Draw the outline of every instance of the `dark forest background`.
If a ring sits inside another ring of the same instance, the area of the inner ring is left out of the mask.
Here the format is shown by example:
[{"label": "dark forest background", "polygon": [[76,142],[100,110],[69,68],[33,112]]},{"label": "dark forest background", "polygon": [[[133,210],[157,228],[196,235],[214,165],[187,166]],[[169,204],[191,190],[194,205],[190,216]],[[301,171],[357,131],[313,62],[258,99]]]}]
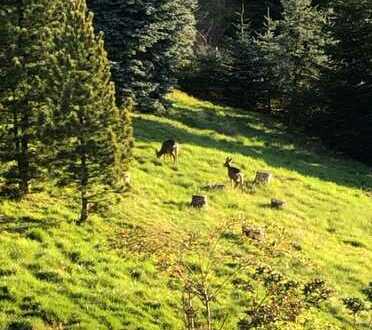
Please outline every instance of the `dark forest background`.
[{"label": "dark forest background", "polygon": [[[311,64],[319,65],[317,77],[310,83],[311,87],[296,97],[301,98],[300,102],[296,102],[297,113],[290,126],[305,129],[309,135],[321,137],[324,142],[340,151],[371,164],[372,158],[372,2],[363,0],[341,1],[337,0],[325,1],[311,1],[316,15],[327,18],[320,28],[325,33],[319,38],[328,38],[328,42],[321,42],[324,53],[327,57],[326,62]],[[283,7],[280,0],[200,0],[197,15],[197,40],[193,65],[185,69],[180,78],[180,84],[182,88],[198,96],[240,107],[262,111],[270,111],[286,120],[291,111],[277,76],[268,74],[268,67],[278,64],[265,62],[259,49],[254,49],[255,40],[260,40],[267,31],[267,15],[275,22],[283,19]],[[267,104],[267,88],[271,88],[271,105]],[[245,35],[241,35],[241,22],[247,25]],[[292,15],[290,24],[297,25],[296,17]],[[299,58],[299,65],[305,65],[308,60]],[[274,35],[280,33],[280,27],[274,30]],[[272,46],[283,41],[272,40]],[[279,61],[280,57],[273,57],[271,61]],[[311,28],[318,23],[314,20]],[[299,35],[299,43],[304,42]],[[281,70],[280,75],[286,75]]]}]

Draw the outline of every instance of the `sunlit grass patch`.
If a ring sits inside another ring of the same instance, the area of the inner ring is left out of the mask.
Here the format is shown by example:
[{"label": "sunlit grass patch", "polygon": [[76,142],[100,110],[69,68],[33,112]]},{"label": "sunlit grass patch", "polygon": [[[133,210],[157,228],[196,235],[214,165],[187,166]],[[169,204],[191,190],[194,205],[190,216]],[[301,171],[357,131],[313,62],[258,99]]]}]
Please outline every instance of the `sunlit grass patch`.
[{"label": "sunlit grass patch", "polygon": [[[336,293],[323,309],[311,312],[309,318],[322,330],[327,322],[334,329],[351,327],[340,299],[346,295],[360,296],[360,292],[372,279],[372,199],[368,192],[372,187],[372,177],[369,169],[359,163],[334,157],[322,148],[317,148],[300,135],[289,135],[283,126],[268,116],[226,108],[198,100],[179,91],[173,91],[169,97],[174,106],[166,116],[134,114],[134,123],[136,143],[131,171],[131,189],[122,195],[106,195],[101,208],[92,213],[88,224],[79,227],[75,225],[79,204],[73,188],[60,189],[47,182],[23,201],[2,199],[0,205],[0,328],[21,326],[37,329],[57,329],[59,325],[74,329],[180,329],[183,325],[179,289],[166,271],[174,244],[191,232],[205,236],[227,221],[237,220],[237,228],[225,231],[220,248],[226,256],[262,255],[259,243],[241,235],[242,223],[264,230],[266,242],[274,245],[273,254],[262,257],[265,261],[288,276],[304,280],[319,276],[325,279]],[[249,185],[259,169],[273,173],[273,181],[268,185],[242,191],[231,186],[223,163],[228,155],[241,168]],[[247,303],[246,296],[230,285],[215,312],[221,319],[225,310],[231,314],[226,328],[234,328]],[[181,145],[179,162],[175,167],[171,161],[156,159],[155,152],[167,138],[175,138]],[[216,281],[222,281],[234,268],[234,263],[216,263]],[[190,205],[192,194],[205,194],[209,200],[206,209],[193,209]],[[287,205],[282,209],[272,209],[270,203],[272,198],[284,200]],[[208,184],[225,185],[223,190],[202,190]],[[243,273],[238,276],[241,282],[248,281],[249,276]],[[366,322],[360,328],[367,329]]]}]

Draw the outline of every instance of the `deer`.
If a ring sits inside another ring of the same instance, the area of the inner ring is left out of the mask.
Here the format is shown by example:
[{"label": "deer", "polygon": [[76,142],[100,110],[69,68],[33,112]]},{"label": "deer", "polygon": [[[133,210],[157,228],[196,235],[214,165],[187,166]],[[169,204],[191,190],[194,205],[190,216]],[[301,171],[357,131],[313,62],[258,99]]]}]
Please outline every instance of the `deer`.
[{"label": "deer", "polygon": [[171,139],[163,142],[160,150],[158,151],[156,151],[156,156],[160,159],[163,155],[164,159],[166,155],[170,156],[173,160],[174,164],[176,164],[178,157],[179,149],[179,145],[175,140]]},{"label": "deer", "polygon": [[224,165],[228,170],[228,176],[230,180],[234,185],[234,187],[240,186],[238,187],[243,188],[244,180],[244,178],[243,174],[240,169],[232,166],[231,167],[232,159],[233,158],[227,157],[225,162]]}]

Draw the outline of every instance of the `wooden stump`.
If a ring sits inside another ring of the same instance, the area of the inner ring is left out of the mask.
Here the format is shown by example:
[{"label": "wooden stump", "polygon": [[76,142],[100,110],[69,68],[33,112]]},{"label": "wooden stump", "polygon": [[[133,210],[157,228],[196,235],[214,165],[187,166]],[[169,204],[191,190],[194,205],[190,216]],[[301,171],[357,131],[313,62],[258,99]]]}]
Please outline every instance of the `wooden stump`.
[{"label": "wooden stump", "polygon": [[195,208],[201,208],[205,206],[207,206],[207,196],[201,195],[193,195],[192,198],[191,206]]},{"label": "wooden stump", "polygon": [[256,176],[254,182],[254,183],[259,184],[269,184],[271,182],[272,178],[272,174],[268,172],[266,172],[258,171],[257,173],[256,171]]},{"label": "wooden stump", "polygon": [[264,239],[265,233],[263,229],[245,225],[243,225],[242,228],[242,234],[251,239],[257,241],[261,241]]},{"label": "wooden stump", "polygon": [[276,199],[272,199],[271,202],[271,207],[273,208],[280,209],[284,207],[286,203],[285,201],[280,200]]}]

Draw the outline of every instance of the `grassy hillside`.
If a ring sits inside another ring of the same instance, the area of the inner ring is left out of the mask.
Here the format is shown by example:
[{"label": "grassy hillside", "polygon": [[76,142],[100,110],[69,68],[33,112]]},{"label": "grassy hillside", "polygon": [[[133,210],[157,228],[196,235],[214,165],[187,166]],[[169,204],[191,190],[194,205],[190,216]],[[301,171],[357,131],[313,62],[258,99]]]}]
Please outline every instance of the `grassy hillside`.
[{"label": "grassy hillside", "polygon": [[[2,198],[0,205],[0,329],[183,329],[180,286],[176,272],[179,255],[185,252],[179,247],[193,234],[200,236],[202,241],[188,257],[198,263],[212,231],[221,226],[226,226],[216,249],[208,250],[213,270],[212,282],[218,285],[233,276],[248,281],[250,274],[246,268],[235,272],[232,261],[249,255],[257,262],[269,265],[291,278],[305,281],[315,277],[324,278],[333,290],[332,298],[319,309],[314,309],[304,315],[297,329],[351,329],[353,325],[341,302],[344,296],[361,296],[361,291],[372,279],[372,173],[368,168],[358,163],[330,156],[328,152],[301,136],[288,135],[281,126],[265,116],[228,109],[194,99],[180,92],[174,92],[170,97],[174,105],[169,116],[135,115],[135,158],[131,169],[132,188],[122,196],[107,195],[88,223],[80,227],[74,224],[78,211],[78,200],[72,189],[59,189],[47,182],[35,184],[33,193],[21,202]],[[269,186],[243,192],[228,186],[225,190],[204,192],[208,197],[209,207],[200,211],[189,207],[192,194],[202,192],[202,187],[209,183],[228,183],[224,159],[229,155],[243,171],[247,181],[252,180],[257,170],[270,170],[275,177]],[[234,329],[252,295],[239,290],[230,283],[223,285],[220,294],[212,305],[216,323],[225,320],[225,329]],[[162,140],[175,137],[181,144],[181,154],[178,166],[156,159],[155,152]],[[255,242],[241,237],[239,229],[243,222],[266,230],[265,243]],[[282,211],[269,208],[270,198],[284,199],[288,204]],[[355,327],[368,330],[367,320],[360,319]]]}]

